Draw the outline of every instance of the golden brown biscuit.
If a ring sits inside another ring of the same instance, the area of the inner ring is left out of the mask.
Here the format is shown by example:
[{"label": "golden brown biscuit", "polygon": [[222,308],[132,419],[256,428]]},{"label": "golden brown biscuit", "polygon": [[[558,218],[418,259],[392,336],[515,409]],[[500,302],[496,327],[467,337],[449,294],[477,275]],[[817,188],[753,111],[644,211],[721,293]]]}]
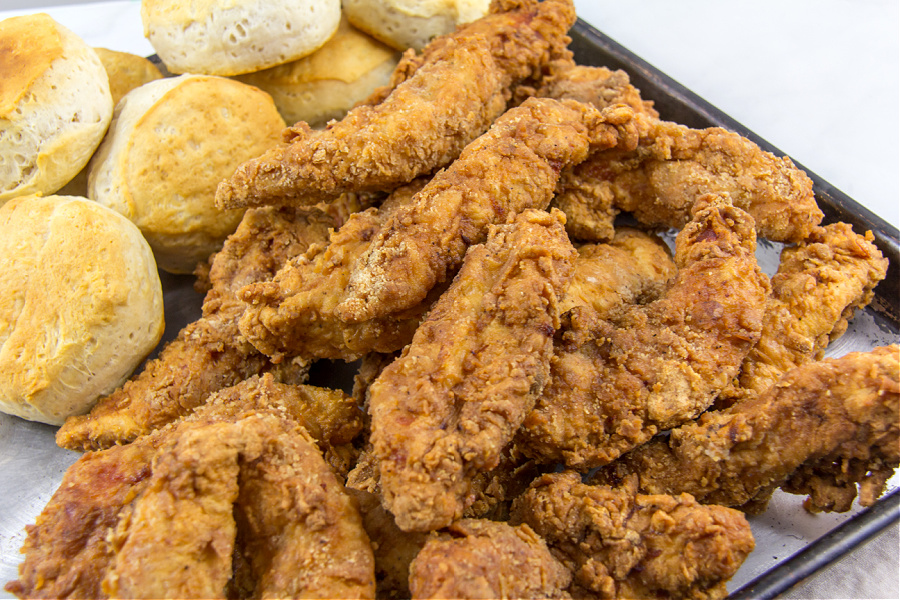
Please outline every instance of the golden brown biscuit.
[{"label": "golden brown biscuit", "polygon": [[56,192],[83,168],[101,141],[112,117],[113,105],[105,69],[94,51],[80,38],[44,13],[6,19],[0,23],[0,154],[0,204],[14,197],[36,193],[49,194]]},{"label": "golden brown biscuit", "polygon": [[399,53],[352,26],[344,19],[334,36],[319,50],[304,58],[257,72],[235,77],[240,81],[258,87],[271,95],[286,123],[291,124],[304,121],[314,128],[323,127],[329,120],[342,118],[356,103],[366,98],[377,87],[388,84],[391,75],[399,60]]},{"label": "golden brown biscuit", "polygon": [[151,250],[136,227],[118,213],[84,198],[34,195],[14,198],[0,208],[0,256],[5,258],[0,274],[0,410],[26,419],[59,425],[69,416],[87,412],[98,398],[119,386],[158,343],[164,328],[162,289]]},{"label": "golden brown biscuit", "polygon": [[137,225],[152,247],[160,268],[175,273],[188,273],[220,247],[226,237],[235,230],[243,214],[241,210],[222,211],[215,207],[214,198],[217,183],[244,161],[258,155],[279,141],[284,124],[271,98],[264,92],[228,78],[198,75],[185,75],[151,82],[128,93],[116,108],[114,120],[107,136],[89,165],[88,196],[126,216]]}]

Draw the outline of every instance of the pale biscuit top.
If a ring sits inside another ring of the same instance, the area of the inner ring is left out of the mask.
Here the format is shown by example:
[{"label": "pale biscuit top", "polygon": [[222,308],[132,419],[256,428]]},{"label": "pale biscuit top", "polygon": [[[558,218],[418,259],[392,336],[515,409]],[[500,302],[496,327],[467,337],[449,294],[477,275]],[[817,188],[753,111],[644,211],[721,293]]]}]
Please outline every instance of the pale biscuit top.
[{"label": "pale biscuit top", "polygon": [[412,48],[419,50],[436,37],[454,31],[459,25],[477,20],[488,12],[490,0],[344,0],[343,5],[344,14],[353,25],[394,48],[401,50]]},{"label": "pale biscuit top", "polygon": [[209,74],[230,76],[260,70],[307,56],[319,48],[334,34],[341,16],[341,0],[197,0],[190,2],[175,0],[142,0],[141,13],[145,35],[171,73]]}]

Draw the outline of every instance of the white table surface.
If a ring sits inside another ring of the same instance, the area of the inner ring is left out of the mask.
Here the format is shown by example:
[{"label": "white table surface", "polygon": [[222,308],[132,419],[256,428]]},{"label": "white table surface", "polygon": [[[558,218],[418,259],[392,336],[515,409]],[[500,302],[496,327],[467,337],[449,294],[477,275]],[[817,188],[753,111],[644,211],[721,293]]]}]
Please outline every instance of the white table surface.
[{"label": "white table surface", "polygon": [[[574,0],[580,17],[651,63],[895,226],[900,222],[900,2],[890,0],[636,0]],[[900,529],[895,526],[785,596],[793,598],[900,598]],[[40,11],[46,12],[92,45],[144,55],[155,52],[142,34],[138,0],[74,3],[64,0],[0,0],[0,18]]]}]

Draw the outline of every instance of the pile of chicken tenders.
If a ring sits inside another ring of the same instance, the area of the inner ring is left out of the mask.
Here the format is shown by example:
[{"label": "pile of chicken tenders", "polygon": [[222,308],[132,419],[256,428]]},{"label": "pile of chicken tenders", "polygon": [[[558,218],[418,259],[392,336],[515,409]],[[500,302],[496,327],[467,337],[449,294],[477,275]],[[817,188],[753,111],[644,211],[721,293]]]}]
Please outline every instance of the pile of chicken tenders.
[{"label": "pile of chicken tenders", "polygon": [[[727,583],[755,545],[745,514],[761,512],[776,488],[804,496],[809,511],[844,511],[876,501],[900,460],[898,346],[823,360],[822,351],[870,301],[888,266],[870,233],[823,221],[809,177],[791,163],[724,129],[697,130],[663,120],[622,72],[574,64],[567,33],[577,19],[570,0],[494,0],[488,15],[403,56],[390,82],[342,119],[316,131],[301,122],[286,130],[283,143],[243,165],[217,188],[220,208],[247,208],[242,224],[199,273],[204,312],[128,383],[58,430],[58,445],[84,452],[27,535],[19,578],[5,588],[20,597],[637,598],[724,598]],[[310,365],[324,359],[359,363],[352,394],[306,384]],[[756,264],[757,237],[785,244],[777,273],[769,277]],[[671,248],[658,233],[676,231]]]}]

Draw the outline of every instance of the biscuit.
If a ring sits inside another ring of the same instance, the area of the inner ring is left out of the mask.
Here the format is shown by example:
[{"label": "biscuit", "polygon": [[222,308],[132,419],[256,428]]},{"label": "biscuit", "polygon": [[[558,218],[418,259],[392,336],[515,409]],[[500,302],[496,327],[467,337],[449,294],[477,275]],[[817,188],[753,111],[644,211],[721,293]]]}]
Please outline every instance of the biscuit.
[{"label": "biscuit", "polygon": [[0,22],[0,121],[0,178],[0,204],[14,197],[36,193],[49,194],[56,192],[83,168],[99,144],[110,122],[113,106],[106,72],[94,50],[75,34],[44,13],[10,18]]},{"label": "biscuit", "polygon": [[160,340],[164,329],[163,298],[159,277],[150,248],[136,227],[118,213],[84,198],[34,195],[14,198],[0,208],[0,255],[4,267],[0,271],[0,410],[30,420],[59,425],[69,416],[87,412],[98,399],[121,385]]},{"label": "biscuit", "polygon": [[[124,95],[133,89],[151,81],[162,78],[163,75],[157,66],[148,59],[129,53],[110,50],[103,48],[94,48],[108,75],[111,95],[114,107]],[[82,170],[57,192],[58,195],[81,196],[87,196],[87,164]]]},{"label": "biscuit", "polygon": [[157,66],[147,58],[126,52],[116,51],[98,47],[94,49],[101,61],[107,73],[114,106],[130,91],[146,83],[163,78],[163,74]]},{"label": "biscuit", "polygon": [[485,15],[488,11],[490,0],[343,0],[343,13],[354,26],[396,49],[403,50],[410,48],[420,50],[435,37],[452,32],[461,24],[472,22]]},{"label": "biscuit", "polygon": [[236,76],[238,80],[261,89],[270,94],[287,124],[304,121],[314,128],[323,127],[329,120],[342,118],[356,103],[368,97],[376,87],[387,85],[400,57],[400,53],[350,25],[346,19],[342,19],[340,26],[332,38],[316,52],[302,59],[253,73]]},{"label": "biscuit", "polygon": [[225,0],[194,0],[188,3],[177,0],[142,0],[141,14],[145,35],[170,72],[221,75],[229,76],[260,70],[307,56],[322,46],[337,30],[341,12],[341,0],[244,0],[240,2]]},{"label": "biscuit", "polygon": [[150,244],[160,268],[173,273],[191,273],[197,264],[219,249],[226,237],[235,230],[242,216],[242,210],[221,211],[214,204],[217,182],[231,175],[238,165],[260,154],[280,141],[284,124],[270,96],[261,90],[224,77],[200,75],[182,75],[149,82],[131,91],[117,105],[109,132],[89,164],[88,175],[88,197],[123,214],[136,224]]}]

